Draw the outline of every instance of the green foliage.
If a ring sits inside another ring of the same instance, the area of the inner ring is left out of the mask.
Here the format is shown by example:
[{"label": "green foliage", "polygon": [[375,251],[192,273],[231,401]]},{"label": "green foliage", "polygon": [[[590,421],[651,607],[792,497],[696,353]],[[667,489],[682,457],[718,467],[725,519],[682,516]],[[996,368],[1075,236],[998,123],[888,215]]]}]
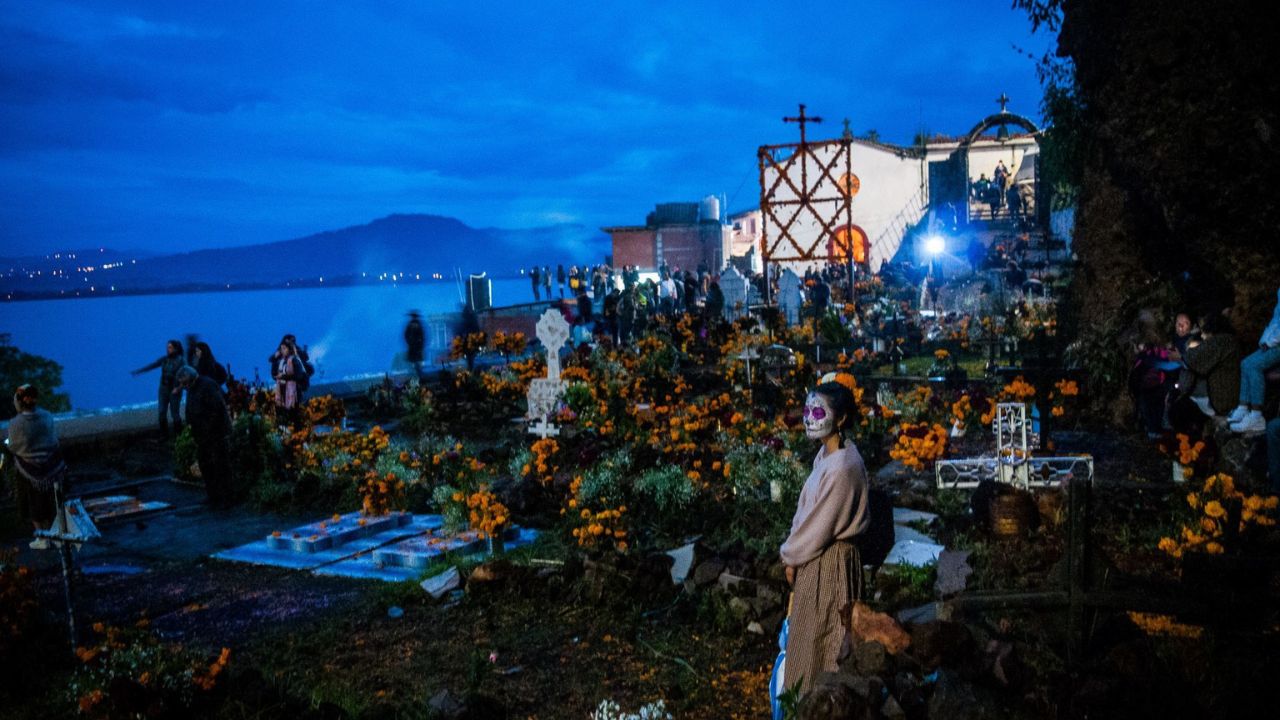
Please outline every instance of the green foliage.
[{"label": "green foliage", "polygon": [[197,461],[197,445],[192,431],[189,425],[184,427],[175,440],[173,448],[173,454],[174,474],[177,479],[185,481],[195,481],[196,477],[192,471],[192,467]]},{"label": "green foliage", "polygon": [[566,405],[577,415],[581,416],[593,407],[593,403],[591,389],[586,383],[575,382],[569,384],[565,390],[563,395],[563,399]]},{"label": "green foliage", "polygon": [[678,465],[664,465],[647,470],[636,479],[634,488],[637,499],[650,505],[659,513],[666,514],[682,511],[689,507],[696,495],[696,490],[689,478]]},{"label": "green foliage", "polygon": [[402,426],[406,432],[416,435],[436,430],[440,425],[440,420],[432,393],[424,387],[418,384],[416,380],[411,380],[405,387],[400,398],[401,409],[403,413]]},{"label": "green foliage", "polygon": [[465,501],[459,501],[454,499],[455,494],[462,493],[461,489],[446,484],[435,487],[432,493],[432,499],[437,510],[443,516],[443,527],[448,532],[458,532],[466,528],[468,524],[468,516]]},{"label": "green foliage", "polygon": [[604,499],[619,500],[624,497],[625,483],[632,469],[632,460],[629,450],[622,449],[602,458],[585,472],[579,492],[580,499],[589,503],[593,503]]},{"label": "green foliage", "polygon": [[841,318],[839,313],[834,310],[829,310],[818,320],[817,327],[818,336],[823,343],[844,347],[849,345],[852,341],[852,334]]},{"label": "green foliage", "polygon": [[[59,393],[55,390],[62,385],[62,365],[52,360],[25,352],[10,344],[10,334],[0,332],[0,392],[7,398],[11,397],[15,389],[23,384],[31,384],[40,391],[40,407],[54,413],[70,410],[69,396],[65,393]],[[0,421],[14,416],[16,412],[11,401],[0,402]]]},{"label": "green foliage", "polygon": [[934,587],[937,576],[936,564],[916,566],[904,564],[884,567],[879,571],[876,582],[884,606],[892,609],[914,606],[933,600],[935,596]]}]

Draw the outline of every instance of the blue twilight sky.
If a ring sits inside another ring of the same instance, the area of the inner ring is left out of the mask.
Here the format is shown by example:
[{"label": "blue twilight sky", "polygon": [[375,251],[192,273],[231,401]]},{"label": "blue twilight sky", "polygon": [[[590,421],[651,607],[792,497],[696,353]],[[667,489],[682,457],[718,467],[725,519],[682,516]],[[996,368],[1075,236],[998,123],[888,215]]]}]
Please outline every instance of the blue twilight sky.
[{"label": "blue twilight sky", "polygon": [[997,108],[993,98],[1008,92],[1012,110],[1039,118],[1034,62],[1054,41],[1003,0],[834,2],[579,1],[255,2],[0,0],[0,256],[89,247],[168,251],[269,241],[360,223],[395,212],[450,214],[474,226],[526,227],[561,222],[601,225],[639,223],[654,203],[725,194],[733,210],[755,205],[758,192],[754,149],[761,144],[795,141],[796,129],[779,122],[802,102],[827,119],[810,137],[836,137],[845,116],[859,135],[874,127],[886,141],[906,143],[918,129],[957,135]]}]

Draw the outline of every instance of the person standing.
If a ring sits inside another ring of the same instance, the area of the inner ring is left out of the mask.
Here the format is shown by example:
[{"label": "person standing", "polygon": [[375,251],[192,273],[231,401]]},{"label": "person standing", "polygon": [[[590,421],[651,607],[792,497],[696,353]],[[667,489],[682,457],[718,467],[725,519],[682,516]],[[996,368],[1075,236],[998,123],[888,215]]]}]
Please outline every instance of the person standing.
[{"label": "person standing", "polygon": [[538,266],[534,265],[529,272],[532,290],[535,301],[536,302],[540,301],[540,288],[541,278]]},{"label": "person standing", "polygon": [[566,276],[566,272],[563,264],[558,264],[556,274],[556,278],[558,286],[560,299],[564,299],[565,295]]},{"label": "person standing", "polygon": [[425,332],[419,311],[414,310],[409,312],[409,320],[404,331],[404,338],[407,349],[406,359],[413,366],[415,375],[420,382],[422,378],[422,365],[424,360],[425,340]]},{"label": "person standing", "polygon": [[208,377],[220,386],[225,385],[229,374],[225,367],[217,362],[209,345],[202,341],[192,344],[191,364],[201,376]]},{"label": "person standing", "polygon": [[552,297],[552,274],[549,266],[544,265],[541,270],[541,278],[543,290],[543,294],[546,300],[550,301]]},{"label": "person standing", "polygon": [[196,454],[201,476],[205,484],[209,505],[216,508],[225,507],[231,504],[233,488],[233,473],[230,444],[232,425],[224,397],[219,387],[212,379],[202,376],[192,367],[185,366],[176,373],[179,385],[187,390],[188,396],[186,412],[188,424],[196,443]]},{"label": "person standing", "polygon": [[1241,361],[1241,381],[1238,406],[1228,418],[1232,432],[1250,435],[1260,434],[1266,430],[1266,421],[1261,412],[1265,396],[1265,373],[1271,368],[1280,364],[1280,291],[1277,291],[1277,303],[1271,319],[1259,339],[1258,348]]},{"label": "person standing", "polygon": [[[13,404],[18,414],[9,421],[7,447],[15,459],[20,480],[17,484],[17,497],[20,514],[29,520],[34,530],[46,530],[51,527],[57,513],[57,501],[53,485],[66,479],[67,468],[61,454],[53,417],[48,411],[38,407],[39,391],[31,385],[25,384],[16,389],[13,399]],[[43,550],[50,546],[45,538],[36,538],[29,544],[32,549]]]},{"label": "person standing", "polygon": [[853,539],[868,530],[870,523],[867,470],[857,448],[844,438],[844,432],[855,420],[856,405],[850,389],[837,382],[820,383],[807,398],[803,416],[806,435],[820,445],[812,470],[801,491],[789,534],[779,551],[788,583],[793,587],[787,643],[784,688],[799,686],[802,691],[812,687],[823,672],[838,670],[838,661],[847,645],[840,612],[860,599],[862,590],[861,560]]},{"label": "person standing", "polygon": [[275,400],[278,409],[290,412],[299,404],[301,396],[299,385],[301,379],[306,377],[305,367],[292,344],[282,341],[278,347],[277,351],[272,357],[272,378],[276,381]]},{"label": "person standing", "polygon": [[169,429],[168,418],[172,417],[175,435],[181,433],[182,425],[180,413],[180,406],[182,398],[182,389],[175,384],[175,377],[177,370],[185,365],[182,342],[176,340],[169,340],[166,345],[166,353],[155,361],[131,372],[135,376],[159,368],[161,372],[158,394],[158,422],[161,435],[168,436]]}]

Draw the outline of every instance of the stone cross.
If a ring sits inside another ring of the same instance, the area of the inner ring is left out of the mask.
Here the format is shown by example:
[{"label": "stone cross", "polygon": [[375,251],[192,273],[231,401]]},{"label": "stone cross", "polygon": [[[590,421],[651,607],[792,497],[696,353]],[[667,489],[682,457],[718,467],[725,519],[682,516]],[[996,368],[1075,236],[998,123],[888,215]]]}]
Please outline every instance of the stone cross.
[{"label": "stone cross", "polygon": [[556,409],[563,391],[563,382],[560,378],[561,373],[559,352],[570,336],[570,327],[558,310],[549,307],[536,324],[536,334],[546,350],[547,366],[547,377],[532,379],[527,395],[528,409],[527,418],[533,422],[528,431],[544,439],[559,434],[559,430],[549,419]]},{"label": "stone cross", "polygon": [[723,314],[726,319],[732,321],[746,314],[749,281],[735,268],[731,267],[721,275],[719,282],[724,298]]},{"label": "stone cross", "polygon": [[779,282],[778,305],[789,325],[799,324],[800,319],[800,312],[803,301],[801,290],[802,282],[798,275],[790,268],[785,268],[782,273]]}]

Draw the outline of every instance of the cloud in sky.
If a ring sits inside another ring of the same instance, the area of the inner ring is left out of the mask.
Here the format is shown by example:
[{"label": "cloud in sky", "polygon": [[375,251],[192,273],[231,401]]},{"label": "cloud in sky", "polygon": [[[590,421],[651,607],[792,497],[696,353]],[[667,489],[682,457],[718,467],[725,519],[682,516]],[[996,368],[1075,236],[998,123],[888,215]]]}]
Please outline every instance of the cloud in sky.
[{"label": "cloud in sky", "polygon": [[875,127],[886,140],[906,143],[918,129],[958,134],[995,109],[994,97],[1007,91],[1016,110],[1036,116],[1039,94],[1032,62],[1013,47],[1039,55],[1052,43],[1004,0],[865,2],[690,2],[282,3],[75,2],[13,3],[0,20],[0,204],[7,220],[0,234],[0,255],[89,246],[164,250],[262,242],[366,221],[393,212],[429,212],[453,216],[475,226],[524,226],[569,221],[600,225],[639,222],[654,203],[724,193],[734,209],[755,204],[755,147],[795,139],[795,129],[779,122],[800,101],[828,120],[815,134],[835,137],[845,116],[859,134]]}]

